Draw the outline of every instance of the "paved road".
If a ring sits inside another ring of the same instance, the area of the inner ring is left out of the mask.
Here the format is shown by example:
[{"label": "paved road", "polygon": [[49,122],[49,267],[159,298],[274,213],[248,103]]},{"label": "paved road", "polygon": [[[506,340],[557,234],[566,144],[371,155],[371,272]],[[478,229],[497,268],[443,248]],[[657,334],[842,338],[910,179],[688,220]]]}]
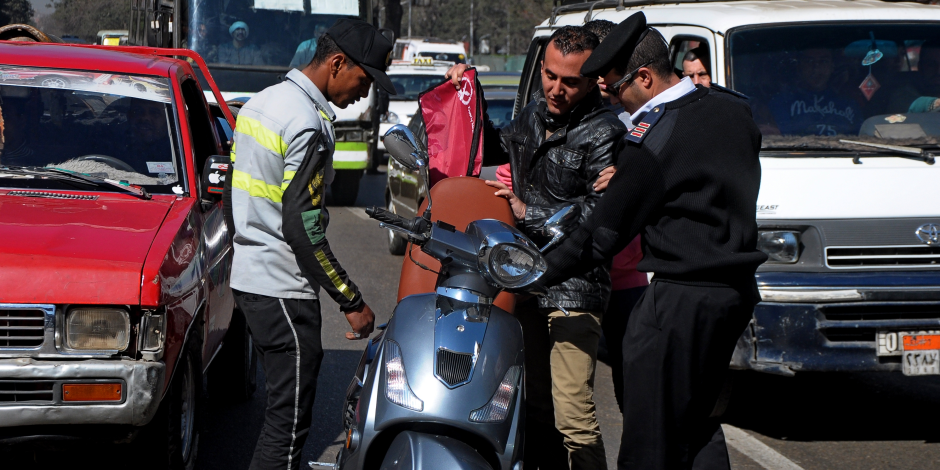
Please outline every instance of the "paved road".
[{"label": "paved road", "polygon": [[[756,470],[764,468],[775,470],[940,468],[940,406],[940,378],[907,378],[898,374],[871,376],[860,374],[803,375],[792,379],[754,374],[738,374],[725,421],[734,469]],[[377,311],[377,323],[387,321],[394,306],[402,258],[387,254],[385,234],[374,221],[367,220],[360,206],[383,204],[384,175],[366,175],[357,208],[332,208],[328,235],[338,258],[361,288],[368,303]],[[325,299],[323,306],[325,360],[320,375],[311,436],[304,448],[303,461],[332,461],[342,439],[341,409],[343,396],[359,357],[363,343],[346,341],[342,335],[349,327],[333,302]],[[265,393],[262,385],[251,401],[233,406],[218,400],[219,391],[211,391],[206,427],[200,439],[197,469],[246,469],[263,420]],[[0,468],[71,468],[111,462],[127,464],[129,456],[104,444],[74,448],[0,453]],[[609,364],[598,363],[596,399],[610,468],[614,468],[622,425],[613,394]],[[264,383],[259,370],[259,385]]]}]

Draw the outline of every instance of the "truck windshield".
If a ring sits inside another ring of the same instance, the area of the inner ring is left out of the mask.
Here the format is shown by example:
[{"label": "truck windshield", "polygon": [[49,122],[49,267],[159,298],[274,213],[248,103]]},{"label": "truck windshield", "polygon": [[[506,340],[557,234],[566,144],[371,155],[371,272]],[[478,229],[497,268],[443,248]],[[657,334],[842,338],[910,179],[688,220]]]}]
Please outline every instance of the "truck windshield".
[{"label": "truck windshield", "polygon": [[[148,187],[151,192],[171,193],[182,173],[175,149],[175,126],[170,87],[167,79],[162,78],[55,69],[45,69],[0,65],[0,167],[53,167]],[[87,186],[73,187],[59,180],[36,178],[14,178],[0,170],[0,186],[57,189],[87,189]]]},{"label": "truck windshield", "polygon": [[940,24],[859,23],[852,22],[746,28],[730,33],[730,83],[734,89],[749,96],[754,118],[763,132],[763,148],[861,149],[857,146],[841,143],[841,139],[913,146],[936,146],[940,137]]},{"label": "truck windshield", "polygon": [[[291,68],[302,68],[309,63],[315,52],[318,38],[339,18],[360,16],[360,0],[190,0],[187,4],[187,21],[181,46],[198,52],[208,63],[214,78],[222,91],[256,92],[279,81],[275,75],[285,73]],[[265,72],[275,74],[274,78],[263,76]]]}]

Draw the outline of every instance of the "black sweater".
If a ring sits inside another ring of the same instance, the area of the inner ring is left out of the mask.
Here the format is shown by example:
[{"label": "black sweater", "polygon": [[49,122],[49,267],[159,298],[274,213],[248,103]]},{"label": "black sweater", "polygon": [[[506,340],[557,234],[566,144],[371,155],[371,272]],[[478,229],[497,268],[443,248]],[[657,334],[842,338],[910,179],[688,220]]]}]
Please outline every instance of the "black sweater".
[{"label": "black sweater", "polygon": [[755,214],[761,171],[758,157],[761,144],[761,135],[745,102],[731,94],[699,87],[696,91],[664,105],[665,110],[639,145],[624,139],[619,150],[617,172],[590,217],[561,245],[547,254],[548,270],[538,284],[552,285],[607,261],[621,250],[638,234],[642,234],[643,259],[638,266],[639,271],[654,272],[657,277],[707,284],[734,284],[749,279],[751,283],[757,267],[766,260],[766,256],[756,249],[757,229]]}]

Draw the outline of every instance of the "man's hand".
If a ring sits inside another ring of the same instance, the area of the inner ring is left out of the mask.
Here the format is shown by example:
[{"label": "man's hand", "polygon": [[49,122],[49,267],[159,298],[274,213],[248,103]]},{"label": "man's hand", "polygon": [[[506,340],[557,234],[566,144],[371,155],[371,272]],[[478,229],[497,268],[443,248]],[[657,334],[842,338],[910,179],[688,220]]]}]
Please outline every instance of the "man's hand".
[{"label": "man's hand", "polygon": [[600,172],[598,177],[593,186],[594,191],[598,193],[602,192],[606,189],[616,170],[615,166],[610,166],[605,168]]},{"label": "man's hand", "polygon": [[[368,338],[373,331],[375,318],[374,313],[368,305],[364,304],[360,309],[347,312],[346,317],[351,327],[352,332],[346,332],[345,336],[349,340],[356,340]],[[355,336],[358,332],[359,336]]]},{"label": "man's hand", "polygon": [[464,73],[469,67],[467,64],[456,64],[447,71],[445,75],[445,79],[449,79],[456,89],[460,90],[461,87],[460,84],[461,79]]},{"label": "man's hand", "polygon": [[503,197],[509,201],[514,217],[517,221],[525,219],[526,209],[526,204],[519,199],[508,187],[506,184],[498,181],[486,180],[485,183],[490,186],[498,189],[498,191],[494,194],[499,197]]}]

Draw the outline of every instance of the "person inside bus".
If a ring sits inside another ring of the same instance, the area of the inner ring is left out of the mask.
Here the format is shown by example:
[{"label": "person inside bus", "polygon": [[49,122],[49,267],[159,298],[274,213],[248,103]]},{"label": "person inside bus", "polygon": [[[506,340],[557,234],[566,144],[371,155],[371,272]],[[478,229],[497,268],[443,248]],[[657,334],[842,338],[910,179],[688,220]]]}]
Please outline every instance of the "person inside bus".
[{"label": "person inside bus", "polygon": [[265,65],[259,48],[252,44],[248,43],[249,27],[244,21],[235,21],[229,28],[229,32],[232,37],[232,42],[220,45],[218,49],[219,62],[227,64],[240,65]]},{"label": "person inside bus", "polygon": [[802,50],[798,55],[794,72],[797,86],[779,93],[771,99],[769,107],[780,133],[786,135],[813,135],[828,136],[844,134],[857,134],[862,118],[856,102],[840,95],[832,85],[831,80],[835,70],[835,61],[832,50],[828,48],[815,47]]},{"label": "person inside bus", "polygon": [[710,69],[710,58],[707,43],[704,43],[699,46],[688,51],[683,58],[682,65],[682,75],[685,77],[690,77],[695,85],[701,85],[707,88],[711,86]]},{"label": "person inside bus", "polygon": [[290,68],[302,69],[311,61],[315,53],[318,39],[322,34],[326,32],[326,27],[323,25],[318,25],[315,29],[314,37],[306,40],[299,44],[289,65]]},{"label": "person inside bus", "polygon": [[[210,42],[208,25],[204,23],[199,23],[196,28],[196,33],[192,43],[192,50],[198,53],[207,63],[213,63],[218,61],[218,46]],[[188,48],[184,42],[183,48]]]}]

